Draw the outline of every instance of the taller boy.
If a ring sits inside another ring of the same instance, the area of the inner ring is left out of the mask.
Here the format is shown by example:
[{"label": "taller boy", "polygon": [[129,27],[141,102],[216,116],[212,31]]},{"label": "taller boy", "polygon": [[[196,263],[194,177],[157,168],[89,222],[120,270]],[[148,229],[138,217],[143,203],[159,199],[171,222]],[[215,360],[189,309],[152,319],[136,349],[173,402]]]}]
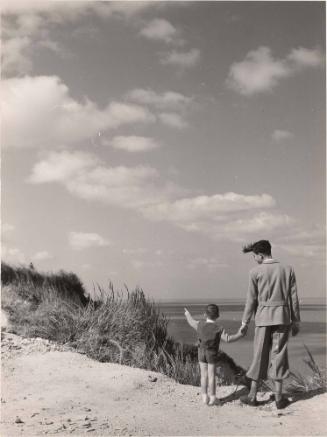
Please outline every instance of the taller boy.
[{"label": "taller boy", "polygon": [[[297,334],[299,330],[300,315],[295,274],[292,267],[280,264],[277,260],[272,258],[270,241],[261,240],[243,248],[244,253],[252,252],[254,259],[258,265],[250,271],[247,298],[242,320],[242,332],[246,331],[252,315],[255,314],[255,330],[253,359],[247,374],[252,381],[249,395],[241,398],[242,402],[253,406],[257,405],[256,397],[259,379],[267,379],[268,365],[270,378],[274,380],[275,386],[275,401],[278,409],[285,408],[289,401],[282,397],[282,381],[289,375],[289,367],[287,349],[288,337],[291,329],[293,335]],[[270,356],[270,367],[269,364],[269,354]]]}]

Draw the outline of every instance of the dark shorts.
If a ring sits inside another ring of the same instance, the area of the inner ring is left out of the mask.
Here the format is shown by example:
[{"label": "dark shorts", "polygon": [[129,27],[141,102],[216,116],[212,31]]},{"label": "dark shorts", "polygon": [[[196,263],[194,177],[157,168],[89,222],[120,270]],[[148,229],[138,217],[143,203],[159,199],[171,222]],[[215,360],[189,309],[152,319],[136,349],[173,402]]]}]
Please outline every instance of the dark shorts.
[{"label": "dark shorts", "polygon": [[198,358],[199,362],[201,362],[211,364],[217,364],[218,360],[218,353],[217,351],[212,349],[208,349],[198,348]]}]

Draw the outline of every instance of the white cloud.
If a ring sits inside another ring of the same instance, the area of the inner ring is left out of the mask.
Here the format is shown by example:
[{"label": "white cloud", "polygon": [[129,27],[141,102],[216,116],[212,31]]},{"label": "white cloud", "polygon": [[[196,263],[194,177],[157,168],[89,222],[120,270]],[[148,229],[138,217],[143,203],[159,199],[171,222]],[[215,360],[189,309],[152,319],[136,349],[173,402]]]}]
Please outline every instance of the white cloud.
[{"label": "white cloud", "polygon": [[294,62],[296,66],[303,67],[318,67],[322,65],[323,63],[323,56],[320,50],[316,49],[312,50],[301,47],[292,50],[288,57],[289,60]]},{"label": "white cloud", "polygon": [[322,261],[326,258],[326,233],[325,229],[319,226],[304,227],[298,224],[293,226],[291,231],[284,235],[276,239],[275,247],[289,254],[302,258],[316,258]]},{"label": "white cloud", "polygon": [[2,42],[2,48],[1,52],[2,60],[2,71],[10,74],[14,73],[18,71],[21,73],[29,73],[32,69],[32,63],[29,57],[27,56],[26,51],[29,47],[31,42],[29,37],[25,36],[8,39]]},{"label": "white cloud", "polygon": [[8,223],[3,223],[1,226],[1,230],[2,234],[6,234],[13,231],[15,228],[14,226]]},{"label": "white cloud", "polygon": [[126,248],[122,250],[122,253],[128,255],[142,255],[148,252],[148,250],[144,248],[140,247],[142,248]]},{"label": "white cloud", "polygon": [[141,270],[146,268],[147,269],[159,268],[163,266],[163,263],[160,261],[152,261],[138,260],[134,260],[134,258],[131,262],[132,266],[135,270]]},{"label": "white cloud", "polygon": [[71,232],[69,234],[69,243],[73,250],[81,250],[93,247],[104,247],[110,245],[111,243],[100,235],[96,233]]},{"label": "white cloud", "polygon": [[186,231],[201,233],[211,238],[238,241],[242,241],[246,238],[261,238],[262,234],[268,235],[272,234],[277,235],[294,228],[294,221],[291,217],[275,210],[276,202],[273,197],[267,194],[249,195],[234,193],[215,194],[210,196],[185,197],[188,191],[167,181],[162,181],[158,172],[153,168],[144,166],[128,167],[124,166],[110,167],[92,155],[81,152],[50,152],[43,160],[35,164],[29,181],[33,183],[59,183],[73,195],[81,199],[100,202],[113,206],[134,211],[148,220],[168,222]]},{"label": "white cloud", "polygon": [[77,151],[73,152],[62,151],[49,153],[47,158],[35,164],[28,182],[35,183],[56,182],[61,184],[71,193],[84,200],[93,200],[130,209],[142,210],[143,206],[168,200],[172,196],[184,191],[170,183],[162,183],[156,170],[150,167],[143,166],[131,167],[120,166],[116,167],[109,167],[105,165],[92,155]]},{"label": "white cloud", "polygon": [[139,105],[116,102],[111,102],[103,109],[99,109],[96,104],[85,98],[83,102],[78,102],[70,96],[68,87],[55,76],[27,77],[4,80],[2,86],[3,143],[4,147],[55,147],[67,145],[89,139],[101,131],[113,129],[125,124],[136,123],[151,123],[156,119],[147,109]]},{"label": "white cloud", "polygon": [[160,113],[158,117],[161,122],[165,125],[170,127],[179,129],[183,129],[188,126],[187,122],[181,117],[181,115],[174,113]]},{"label": "white cloud", "polygon": [[152,105],[160,109],[172,109],[174,110],[183,109],[189,105],[192,101],[192,98],[186,96],[180,93],[175,92],[171,91],[167,91],[162,93],[157,93],[150,89],[134,89],[127,94],[127,97],[133,101],[142,104],[148,105]]},{"label": "white cloud", "polygon": [[54,152],[49,153],[46,159],[36,163],[28,180],[30,182],[35,184],[55,182],[65,182],[80,175],[85,173],[90,169],[94,168],[94,167],[98,161],[96,157],[87,153],[81,152],[80,151],[72,152],[63,151],[58,153]]},{"label": "white cloud", "polygon": [[39,47],[47,49],[59,55],[64,56],[67,54],[66,50],[57,42],[53,41],[49,39],[44,39],[40,41],[39,40],[38,45]]},{"label": "white cloud", "polygon": [[173,65],[184,68],[191,68],[195,66],[199,63],[200,59],[200,50],[194,48],[186,52],[183,52],[174,50],[166,54],[161,57],[161,63],[165,65]]},{"label": "white cloud", "polygon": [[52,255],[47,251],[40,251],[36,253],[32,256],[33,261],[40,261],[47,260],[52,258]]},{"label": "white cloud", "polygon": [[163,41],[167,43],[172,42],[174,37],[177,33],[176,29],[171,23],[164,19],[154,19],[148,23],[141,29],[140,34],[145,37],[151,40]]},{"label": "white cloud", "polygon": [[154,220],[163,220],[181,222],[186,222],[190,223],[194,221],[207,219],[214,220],[218,220],[227,213],[243,211],[261,208],[270,208],[275,205],[275,201],[271,196],[267,194],[248,196],[230,192],[230,193],[211,195],[213,196],[201,196],[190,198],[179,199],[174,202],[168,202],[150,206],[144,211],[146,216]]},{"label": "white cloud", "polygon": [[2,244],[1,249],[1,256],[2,260],[8,263],[19,263],[21,264],[26,263],[26,258],[24,253],[19,249],[18,248],[8,247]]},{"label": "white cloud", "polygon": [[256,50],[250,51],[246,56],[244,61],[234,63],[231,67],[228,78],[228,86],[244,95],[249,95],[261,92],[271,91],[273,87],[277,85],[278,81],[282,78],[288,77],[291,73],[283,61],[273,59],[271,51],[268,47],[260,47]]},{"label": "white cloud", "polygon": [[[84,16],[89,15],[100,17],[100,19],[105,20],[112,18],[128,20],[132,18],[144,10],[153,6],[152,2],[122,1],[99,2],[97,1],[72,1],[68,2],[60,1],[32,1],[34,0],[22,1],[2,0],[1,5],[3,34],[3,53],[2,74],[23,74],[32,70],[32,61],[30,55],[26,50],[27,48],[31,52],[40,41],[45,40],[51,41],[51,44],[43,45],[51,50],[55,48],[57,42],[50,40],[49,35],[54,25],[59,26],[65,23],[71,23]],[[23,37],[28,37],[22,45],[22,41],[18,44],[17,38]],[[56,50],[57,53],[61,54],[61,50]]]},{"label": "white cloud", "polygon": [[288,244],[290,245],[282,244],[277,244],[276,247],[293,256],[295,256],[303,258],[319,258],[323,261],[324,253],[324,249],[322,245],[314,244]]},{"label": "white cloud", "polygon": [[294,135],[293,133],[286,130],[282,130],[276,129],[272,134],[272,138],[276,143],[281,142],[285,140],[288,140],[294,137]]},{"label": "white cloud", "polygon": [[317,67],[322,64],[322,54],[317,50],[311,50],[303,48],[293,49],[285,59],[276,59],[272,56],[270,47],[261,46],[257,49],[249,52],[243,61],[233,63],[230,68],[229,74],[227,80],[227,85],[235,91],[247,96],[262,92],[270,92],[273,88],[277,86],[280,80],[292,76],[305,67]]},{"label": "white cloud", "polygon": [[151,138],[139,136],[117,136],[112,139],[111,143],[112,147],[117,149],[124,150],[130,152],[138,152],[147,151],[159,148],[160,144]]},{"label": "white cloud", "polygon": [[209,272],[213,272],[218,269],[230,267],[227,263],[219,261],[214,257],[209,258],[203,257],[198,257],[193,259],[192,259],[187,263],[186,267],[191,270],[207,268]]},{"label": "white cloud", "polygon": [[77,1],[64,2],[60,0],[49,1],[31,0],[20,1],[10,0],[2,0],[1,5],[3,14],[10,15],[15,15],[19,17],[26,14],[30,16],[36,14],[40,14],[42,18],[47,18],[59,22],[62,20],[72,20],[88,13],[93,12],[103,18],[113,17],[122,18],[129,18],[153,6],[153,2],[149,1],[136,1],[132,0],[103,2],[85,1]]},{"label": "white cloud", "polygon": [[290,226],[293,222],[293,219],[289,216],[285,214],[261,212],[252,217],[239,219],[228,222],[224,226],[224,232],[230,233],[234,235],[252,234],[261,233],[269,233],[277,228],[281,228]]}]

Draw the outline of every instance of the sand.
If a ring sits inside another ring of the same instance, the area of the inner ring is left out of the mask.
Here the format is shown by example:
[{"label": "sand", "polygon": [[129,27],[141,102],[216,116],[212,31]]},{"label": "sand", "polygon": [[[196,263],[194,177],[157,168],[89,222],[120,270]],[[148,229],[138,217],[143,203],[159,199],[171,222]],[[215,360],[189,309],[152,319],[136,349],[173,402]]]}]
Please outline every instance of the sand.
[{"label": "sand", "polygon": [[238,396],[247,391],[242,387],[229,386],[218,388],[218,397],[225,399],[225,403],[221,406],[209,407],[201,403],[198,387],[181,385],[160,374],[110,363],[100,363],[78,353],[41,339],[34,340],[22,338],[10,333],[3,333],[2,346],[2,410],[1,433],[2,437],[52,435],[99,435],[178,436],[271,435],[276,436],[327,435],[326,394],[321,394],[310,398],[296,401],[284,410],[276,410],[274,403],[269,400],[269,393],[260,394],[261,405],[255,408],[241,405]]}]

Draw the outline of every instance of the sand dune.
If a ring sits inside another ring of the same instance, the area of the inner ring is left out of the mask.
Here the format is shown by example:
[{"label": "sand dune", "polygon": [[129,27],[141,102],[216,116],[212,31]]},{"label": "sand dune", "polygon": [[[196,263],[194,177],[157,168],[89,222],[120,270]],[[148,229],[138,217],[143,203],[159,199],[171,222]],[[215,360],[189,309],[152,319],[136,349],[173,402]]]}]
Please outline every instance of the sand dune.
[{"label": "sand dune", "polygon": [[257,408],[242,406],[237,398],[245,388],[232,386],[219,388],[218,396],[226,401],[222,406],[209,407],[201,404],[198,387],[179,385],[161,374],[109,363],[99,363],[79,354],[44,340],[23,339],[13,334],[3,333],[2,345],[2,414],[1,435],[5,437],[49,435],[143,435],[187,436],[198,435],[286,435],[326,435],[326,394],[295,402],[282,412],[275,409],[274,403],[268,401],[269,393],[261,394],[260,399],[263,403]]}]

